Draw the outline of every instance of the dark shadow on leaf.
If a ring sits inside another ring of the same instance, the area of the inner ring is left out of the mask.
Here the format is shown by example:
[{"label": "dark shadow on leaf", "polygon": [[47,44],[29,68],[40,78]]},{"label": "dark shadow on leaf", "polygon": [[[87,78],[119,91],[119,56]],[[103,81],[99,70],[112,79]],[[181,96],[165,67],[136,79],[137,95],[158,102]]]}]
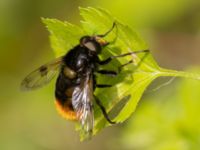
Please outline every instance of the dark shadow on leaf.
[{"label": "dark shadow on leaf", "polygon": [[127,103],[130,99],[131,97],[131,95],[126,95],[128,96],[125,96],[116,104],[115,105],[110,111],[109,114],[110,118],[113,120],[119,113]]}]

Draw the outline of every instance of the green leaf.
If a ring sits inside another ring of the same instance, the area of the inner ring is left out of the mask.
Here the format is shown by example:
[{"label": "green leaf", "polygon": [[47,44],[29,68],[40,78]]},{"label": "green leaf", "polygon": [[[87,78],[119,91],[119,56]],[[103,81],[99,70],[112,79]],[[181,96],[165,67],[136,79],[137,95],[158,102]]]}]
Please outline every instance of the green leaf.
[{"label": "green leaf", "polygon": [[[145,90],[152,81],[158,77],[163,76],[172,76],[192,78],[200,80],[200,75],[198,74],[187,73],[160,68],[153,58],[151,54],[147,55],[145,53],[141,53],[137,55],[133,55],[117,59],[113,61],[105,67],[112,70],[116,70],[118,66],[127,62],[132,59],[134,60],[134,63],[126,66],[123,70],[117,77],[113,77],[97,76],[97,82],[100,83],[112,84],[114,87],[108,88],[95,90],[95,95],[100,99],[107,111],[113,117],[112,119],[118,123],[122,122],[129,118],[131,114],[135,111],[136,106]],[[148,49],[147,45],[137,33],[128,26],[122,23],[115,18],[111,16],[108,12],[102,9],[97,9],[89,7],[87,8],[80,8],[80,13],[83,18],[81,22],[82,28],[71,24],[67,22],[62,22],[58,20],[54,19],[43,19],[43,21],[46,25],[51,34],[50,36],[52,47],[57,57],[58,56],[63,55],[76,45],[79,44],[79,39],[84,35],[91,35],[102,34],[109,30],[112,26],[115,21],[117,26],[109,35],[104,38],[108,41],[112,43],[104,48],[100,57],[102,60],[110,56],[115,55],[121,54],[129,52],[143,50]],[[94,135],[98,132],[105,127],[110,125],[103,116],[99,107],[95,105],[94,109],[95,111],[95,120]],[[119,110],[118,106],[123,106]],[[82,140],[86,137],[82,136],[81,139]]]},{"label": "green leaf", "polygon": [[[122,133],[121,139],[124,149],[133,149],[137,147],[137,149],[160,150],[173,150],[192,149],[196,150],[199,149],[200,141],[199,142],[200,134],[200,122],[199,118],[200,108],[199,110],[200,102],[200,95],[199,91],[200,87],[200,82],[196,82],[195,80],[190,80],[182,79],[177,82],[169,88],[165,90],[161,90],[161,92],[150,98],[145,99],[142,104],[137,111],[137,112],[127,125],[125,129]],[[198,67],[191,70],[200,72]]]},{"label": "green leaf", "polygon": [[47,26],[47,30],[48,29],[50,33],[50,37],[51,45],[54,51],[56,56],[61,56],[63,55],[72,48],[76,45],[78,44],[79,40],[80,37],[84,35],[84,34],[83,30],[79,27],[75,25],[71,24],[67,22],[63,22],[56,19],[46,19],[42,18],[43,23]]}]

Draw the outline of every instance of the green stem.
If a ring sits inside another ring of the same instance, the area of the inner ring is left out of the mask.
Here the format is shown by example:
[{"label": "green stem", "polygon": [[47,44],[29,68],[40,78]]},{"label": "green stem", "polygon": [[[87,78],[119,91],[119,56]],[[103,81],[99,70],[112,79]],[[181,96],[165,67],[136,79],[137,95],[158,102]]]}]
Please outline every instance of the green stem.
[{"label": "green stem", "polygon": [[178,77],[182,77],[198,80],[200,80],[200,74],[187,72],[182,71],[178,71],[165,69],[161,69],[160,76],[171,76]]}]

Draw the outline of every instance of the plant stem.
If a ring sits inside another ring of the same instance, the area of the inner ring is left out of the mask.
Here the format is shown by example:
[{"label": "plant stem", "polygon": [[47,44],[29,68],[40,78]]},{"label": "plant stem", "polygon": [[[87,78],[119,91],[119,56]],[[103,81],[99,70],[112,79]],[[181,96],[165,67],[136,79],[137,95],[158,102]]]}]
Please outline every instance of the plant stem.
[{"label": "plant stem", "polygon": [[182,77],[198,80],[200,80],[200,74],[187,72],[182,71],[178,71],[165,69],[161,69],[160,76],[171,76],[178,77]]}]

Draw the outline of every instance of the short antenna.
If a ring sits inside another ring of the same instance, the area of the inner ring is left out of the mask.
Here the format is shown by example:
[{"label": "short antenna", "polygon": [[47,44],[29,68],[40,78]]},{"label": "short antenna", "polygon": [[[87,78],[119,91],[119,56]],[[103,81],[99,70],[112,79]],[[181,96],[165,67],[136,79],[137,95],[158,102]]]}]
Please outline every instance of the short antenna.
[{"label": "short antenna", "polygon": [[96,35],[99,37],[104,37],[108,35],[116,26],[116,22],[113,22],[113,24],[111,28],[105,33],[100,35]]}]

